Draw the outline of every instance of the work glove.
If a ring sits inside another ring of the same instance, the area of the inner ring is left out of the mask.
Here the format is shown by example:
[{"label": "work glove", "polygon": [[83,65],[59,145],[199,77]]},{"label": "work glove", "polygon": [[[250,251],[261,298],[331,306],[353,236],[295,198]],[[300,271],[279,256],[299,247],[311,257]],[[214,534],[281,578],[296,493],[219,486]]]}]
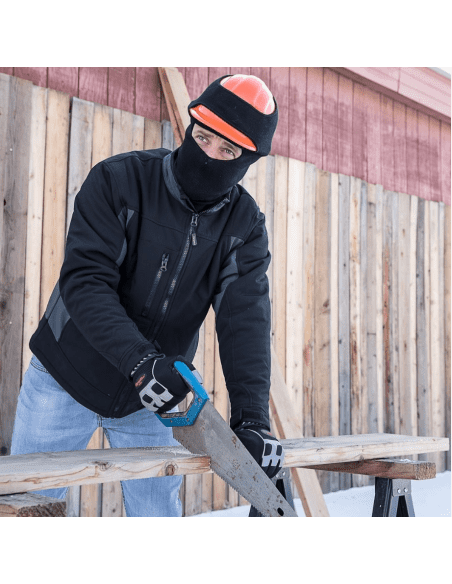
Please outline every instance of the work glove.
[{"label": "work glove", "polygon": [[275,476],[283,466],[284,456],[284,452],[281,444],[266,428],[254,422],[243,422],[234,429],[235,434],[266,473],[271,478]]},{"label": "work glove", "polygon": [[180,361],[186,364],[192,372],[195,369],[193,365],[185,360],[182,356],[169,357],[159,354],[159,355],[144,362],[135,372],[132,377],[134,385],[139,394],[141,401],[145,408],[151,411],[159,414],[167,412],[184,400],[190,389],[174,366],[174,361]]}]

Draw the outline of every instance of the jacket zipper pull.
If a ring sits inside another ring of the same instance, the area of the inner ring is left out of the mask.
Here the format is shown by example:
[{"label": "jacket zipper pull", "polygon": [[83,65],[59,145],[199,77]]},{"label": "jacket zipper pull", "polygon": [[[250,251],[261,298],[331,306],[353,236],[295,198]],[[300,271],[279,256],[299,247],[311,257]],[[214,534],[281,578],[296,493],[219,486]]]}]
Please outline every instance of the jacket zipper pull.
[{"label": "jacket zipper pull", "polygon": [[198,222],[198,217],[200,217],[196,214],[193,214],[191,223],[192,233],[192,245],[195,246],[197,245],[196,229]]},{"label": "jacket zipper pull", "polygon": [[163,254],[162,259],[162,261],[160,269],[162,271],[167,271],[167,266],[169,258],[169,254]]}]

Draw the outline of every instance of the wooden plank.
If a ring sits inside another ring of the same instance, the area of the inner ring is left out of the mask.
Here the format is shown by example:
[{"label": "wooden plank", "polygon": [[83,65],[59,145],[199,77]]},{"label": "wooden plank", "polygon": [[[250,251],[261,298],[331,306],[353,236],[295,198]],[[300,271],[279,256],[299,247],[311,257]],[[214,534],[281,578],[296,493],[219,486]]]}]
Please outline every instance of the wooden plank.
[{"label": "wooden plank", "polygon": [[381,127],[381,157],[382,155],[381,170],[382,174],[381,179],[385,188],[392,191],[395,190],[394,183],[394,124],[393,113],[394,103],[392,99],[382,94],[380,103]]},{"label": "wooden plank", "polygon": [[[211,306],[204,322],[205,333],[204,344],[204,366],[203,385],[210,400],[213,401],[213,397],[215,377],[215,313]],[[213,510],[213,474],[202,474],[202,490],[201,513]]]},{"label": "wooden plank", "polygon": [[364,86],[358,83],[353,83],[353,137],[352,150],[353,176],[364,181],[367,179],[368,170],[367,153],[367,130],[366,94]]},{"label": "wooden plank", "polygon": [[93,126],[94,104],[77,98],[73,98],[70,125],[70,133],[69,156],[68,179],[67,209],[66,216],[66,236],[68,231],[73,212],[75,197],[79,191],[91,168],[92,156]]},{"label": "wooden plank", "polygon": [[[440,371],[444,364],[444,350],[442,351],[440,330],[443,321],[440,320],[441,313],[440,308],[439,279],[440,275],[439,268],[440,261],[439,246],[439,204],[434,201],[429,201],[430,219],[430,239],[429,243],[430,257],[430,336],[431,373],[430,383],[432,422],[431,429],[432,435],[436,436],[443,435],[445,431],[444,426],[444,391],[441,385],[441,376]],[[438,472],[442,472],[444,467],[443,458],[441,455],[436,455],[431,458],[431,461],[436,463]]]},{"label": "wooden plank", "polygon": [[304,161],[306,160],[306,99],[307,77],[307,67],[290,67],[289,86],[289,110],[288,112],[290,124],[289,141],[289,149],[288,156],[293,159]]},{"label": "wooden plank", "polygon": [[350,256],[350,401],[351,433],[356,434],[361,433],[363,425],[363,412],[361,400],[361,355],[362,351],[361,326],[361,306],[360,243],[360,213],[361,191],[361,180],[352,176],[350,192],[350,230],[349,234]]},{"label": "wooden plank", "polygon": [[107,105],[124,111],[134,113],[135,76],[135,67],[110,67],[108,73],[108,101]]},{"label": "wooden plank", "polygon": [[[339,77],[337,73],[328,68],[323,68],[323,96],[322,105],[323,109],[322,116],[322,150],[323,154],[322,159],[322,168],[327,171],[334,173],[338,173],[338,95]],[[298,102],[295,106],[299,107]]]},{"label": "wooden plank", "polygon": [[47,90],[37,86],[33,86],[32,93],[31,132],[30,142],[31,146],[29,171],[26,251],[23,335],[22,368],[22,378],[29,365],[32,355],[28,342],[38,326],[40,313],[39,308],[41,272],[41,252],[43,209],[44,177],[46,129],[47,97]]},{"label": "wooden plank", "polygon": [[[367,423],[369,432],[378,432],[378,389],[377,384],[378,380],[377,363],[377,296],[380,291],[377,287],[377,249],[376,186],[369,183],[367,193],[367,272],[366,293],[365,300],[367,308],[366,312],[367,328],[366,332],[367,348],[367,379],[368,401],[368,410]],[[381,230],[381,222],[379,227]]]},{"label": "wooden plank", "polygon": [[30,81],[34,84],[43,87],[47,87],[48,69],[47,67],[14,67],[14,75],[19,78]]},{"label": "wooden plank", "polygon": [[136,114],[143,116],[148,119],[154,121],[160,121],[160,84],[158,71],[158,67],[136,67]]},{"label": "wooden plank", "polygon": [[395,100],[393,113],[394,117],[394,124],[393,126],[394,134],[393,138],[394,142],[394,190],[403,193],[407,193],[407,149],[406,145],[407,141],[406,130],[406,105]]},{"label": "wooden plank", "polygon": [[[329,270],[330,264],[329,247],[329,199],[330,181],[328,172],[316,170],[315,215],[314,250],[315,259],[314,266],[313,313],[314,338],[313,351],[314,370],[313,375],[314,429],[315,436],[322,436],[329,435],[331,422],[330,367],[330,289]],[[330,492],[329,477],[328,473],[319,472],[318,477],[323,492]]]},{"label": "wooden plank", "polygon": [[[438,310],[439,316],[438,320],[439,324],[438,328],[440,361],[439,374],[439,381],[441,406],[441,422],[440,431],[442,435],[446,435],[446,397],[445,374],[445,360],[446,356],[445,337],[445,306],[444,302],[445,290],[445,276],[444,263],[445,251],[444,247],[445,237],[445,212],[444,214],[445,204],[439,201],[438,206],[438,269],[439,273],[438,282]],[[444,472],[446,469],[446,456],[443,454],[439,456],[438,472]]]},{"label": "wooden plank", "polygon": [[68,95],[52,90],[48,90],[47,126],[46,133],[46,152],[44,182],[44,196],[42,262],[40,312],[41,317],[44,312],[51,294],[58,279],[64,255],[66,216],[67,170],[69,130],[69,111],[70,101]]},{"label": "wooden plank", "polygon": [[0,517],[66,517],[66,502],[57,499],[37,494],[15,494],[13,495],[7,495],[0,497]]},{"label": "wooden plank", "polygon": [[122,480],[189,474],[210,471],[210,458],[191,454],[181,447],[157,447],[155,448],[113,448],[109,449],[27,454],[4,457],[0,458],[0,494],[21,493],[35,490],[78,485],[109,483]]},{"label": "wooden plank", "polygon": [[432,198],[430,179],[430,155],[429,132],[429,116],[417,111],[418,129],[418,172],[419,196],[427,200],[431,200]]},{"label": "wooden plank", "polygon": [[418,435],[418,426],[417,422],[418,418],[417,401],[417,377],[416,326],[417,317],[416,308],[416,256],[417,246],[416,237],[417,233],[418,197],[410,196],[410,237],[409,260],[409,338],[408,342],[409,346],[409,361],[408,365],[409,373],[409,393],[411,434]]},{"label": "wooden plank", "polygon": [[376,431],[382,434],[384,427],[384,354],[383,329],[383,189],[382,185],[376,185],[376,190],[375,194],[376,200],[376,260],[375,264],[376,272],[376,290],[375,294],[376,298],[376,389],[377,393],[376,398],[376,409],[377,425],[375,429],[369,428],[370,431]]},{"label": "wooden plank", "polygon": [[380,121],[380,93],[374,91],[365,86],[365,97],[367,104],[367,110],[366,114],[367,122],[367,127],[366,131],[367,139],[367,182],[377,185],[381,183],[381,144]]},{"label": "wooden plank", "polygon": [[105,159],[111,156],[112,152],[113,115],[113,109],[104,105],[94,104],[93,121],[92,146],[92,166]]},{"label": "wooden plank", "polygon": [[112,155],[129,152],[133,149],[133,114],[127,111],[122,111],[118,109],[113,109],[113,123],[112,146]]},{"label": "wooden plank", "polygon": [[349,79],[340,75],[339,78],[338,101],[338,170],[341,174],[349,176],[353,175],[352,164],[353,124],[352,120],[353,112],[353,82]]},{"label": "wooden plank", "polygon": [[411,349],[410,344],[410,220],[410,196],[404,193],[398,193],[398,219],[397,232],[398,254],[395,262],[398,276],[398,344],[399,371],[400,432],[413,435],[417,433],[413,423],[413,415],[415,415],[415,403],[411,401],[410,368]]},{"label": "wooden plank", "polygon": [[[80,487],[80,517],[100,517],[102,510],[102,484],[91,484],[89,485],[83,485]],[[98,427],[92,436],[87,446],[87,450],[98,450],[103,448],[104,434],[102,427]]]},{"label": "wooden plank", "polygon": [[[451,418],[451,206],[445,206],[445,220],[444,261],[444,320],[445,330],[444,334],[445,338],[445,413],[446,417],[445,424],[447,434],[450,440]],[[451,457],[449,451],[446,456],[446,466],[447,470],[451,471]]]},{"label": "wooden plank", "polygon": [[273,272],[273,307],[272,311],[273,321],[273,346],[285,378],[286,356],[286,275],[287,247],[287,217],[288,159],[277,155],[275,159],[274,215],[272,254]]},{"label": "wooden plank", "polygon": [[428,137],[429,143],[429,167],[431,194],[431,200],[438,202],[441,202],[441,152],[440,121],[430,116],[429,121]]},{"label": "wooden plank", "polygon": [[175,134],[176,146],[180,146],[185,136],[185,129],[190,125],[190,119],[187,106],[190,101],[186,86],[180,73],[177,68],[171,67],[159,67],[158,69],[161,83],[174,133]]},{"label": "wooden plank", "polygon": [[0,374],[0,456],[10,453],[12,433],[18,394],[21,382],[22,362],[24,291],[27,224],[28,192],[32,98],[32,84],[11,76],[9,83],[2,74],[0,98],[7,112],[6,131],[1,131],[5,140],[1,145],[2,157],[0,192],[2,215],[0,234],[1,253],[0,258],[0,343],[1,347]]},{"label": "wooden plank", "polygon": [[303,256],[302,260],[303,274],[302,296],[303,302],[303,325],[304,329],[303,340],[303,419],[304,434],[308,436],[314,436],[314,387],[313,382],[314,372],[313,355],[314,341],[314,280],[315,250],[315,204],[316,170],[314,165],[307,163],[305,167],[305,182],[303,208]]},{"label": "wooden plank", "polygon": [[417,111],[407,106],[406,109],[406,156],[407,178],[407,192],[412,195],[419,196],[419,172],[418,149],[418,126]]},{"label": "wooden plank", "polygon": [[285,466],[290,468],[295,466],[302,468],[311,464],[323,464],[347,462],[410,455],[429,452],[434,453],[443,452],[449,450],[449,439],[444,437],[416,437],[385,433],[383,434],[368,434],[332,437],[321,437],[298,439],[283,439],[281,443],[285,451]]},{"label": "wooden plank", "polygon": [[[338,349],[339,399],[339,434],[350,434],[351,430],[350,425],[350,316],[350,267],[349,244],[350,218],[350,177],[340,174],[339,178],[338,201],[338,220],[339,224],[338,259],[339,263],[338,276],[338,281],[340,293],[339,298],[338,341],[339,345]],[[347,475],[340,475],[339,484],[341,489],[351,488],[351,477]]]},{"label": "wooden plank", "polygon": [[138,151],[143,150],[144,144],[144,133],[145,129],[144,122],[144,117],[136,115],[134,115],[132,121],[132,144],[131,151]]},{"label": "wooden plank", "polygon": [[451,125],[443,122],[441,124],[441,199],[449,208],[451,204]]},{"label": "wooden plank", "polygon": [[144,149],[147,150],[159,148],[161,147],[161,123],[157,121],[153,120],[145,119],[144,124]]},{"label": "wooden plank", "polygon": [[78,97],[81,99],[98,104],[107,105],[108,85],[108,67],[79,67],[79,84]]},{"label": "wooden plank", "polygon": [[[270,406],[275,422],[276,430],[278,439],[283,440],[290,436],[302,436],[302,417],[294,414],[292,403],[278,361],[272,347]],[[305,513],[307,517],[329,517],[328,511],[317,476],[315,471],[298,469],[292,471],[292,478],[301,501]]]},{"label": "wooden plank", "polygon": [[300,291],[302,287],[303,274],[302,270],[303,256],[303,207],[305,172],[305,163],[289,157],[288,167],[287,253],[287,292],[286,325],[287,344],[286,355],[286,384],[296,416],[303,420],[303,309]]},{"label": "wooden plank", "polygon": [[[339,411],[339,240],[339,176],[335,173],[330,173],[329,213],[330,251],[330,263],[329,267],[330,275],[330,313],[329,324],[330,346],[330,433],[333,435],[339,435],[340,424]],[[340,486],[340,476],[336,474],[330,476],[330,493],[339,490]]]},{"label": "wooden plank", "polygon": [[426,480],[436,478],[436,467],[434,463],[395,459],[377,459],[375,460],[367,460],[355,462],[337,463],[322,465],[311,465],[306,468],[322,469],[333,473],[343,472],[353,474],[361,474],[376,477],[411,480]]},{"label": "wooden plank", "polygon": [[322,125],[323,81],[323,68],[319,67],[307,67],[307,87],[306,110],[306,161],[311,163],[319,168],[323,168],[322,151]]},{"label": "wooden plank", "polygon": [[399,213],[399,198],[398,193],[391,192],[392,230],[392,253],[391,276],[391,286],[390,293],[391,297],[390,314],[390,332],[392,339],[393,354],[392,365],[392,397],[394,426],[392,430],[395,434],[400,431],[400,388],[399,373],[400,369],[399,352],[399,316],[398,285],[399,280],[398,265],[399,241],[398,233]]},{"label": "wooden plank", "polygon": [[47,77],[47,87],[51,89],[69,94],[71,96],[78,96],[78,67],[49,67]]},{"label": "wooden plank", "polygon": [[271,67],[271,75],[269,88],[277,101],[279,113],[278,120],[278,124],[272,140],[272,148],[271,153],[287,157],[289,152],[289,136],[290,132],[289,125],[289,89],[290,85],[289,76],[289,67]]}]

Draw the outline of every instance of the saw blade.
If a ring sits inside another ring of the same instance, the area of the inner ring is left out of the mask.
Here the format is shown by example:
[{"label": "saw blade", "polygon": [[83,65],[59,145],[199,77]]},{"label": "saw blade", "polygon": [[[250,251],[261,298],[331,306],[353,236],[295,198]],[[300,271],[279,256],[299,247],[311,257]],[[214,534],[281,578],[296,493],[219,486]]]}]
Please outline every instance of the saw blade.
[{"label": "saw blade", "polygon": [[193,425],[187,426],[173,427],[173,433],[175,438],[192,453],[208,455],[211,459],[211,468],[217,474],[266,517],[297,517],[296,513],[262,469],[210,402],[206,402],[204,406]]}]

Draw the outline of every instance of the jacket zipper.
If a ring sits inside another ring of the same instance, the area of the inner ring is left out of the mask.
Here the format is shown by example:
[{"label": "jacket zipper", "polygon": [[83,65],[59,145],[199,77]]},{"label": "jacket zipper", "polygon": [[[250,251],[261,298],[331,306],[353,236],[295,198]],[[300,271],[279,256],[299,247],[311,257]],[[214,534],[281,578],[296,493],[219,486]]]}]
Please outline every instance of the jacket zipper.
[{"label": "jacket zipper", "polygon": [[162,307],[158,321],[155,326],[152,337],[153,341],[157,337],[158,331],[162,323],[179,276],[185,263],[191,245],[196,247],[197,243],[196,230],[198,223],[199,214],[193,213],[189,233],[187,238],[182,256],[177,267],[176,272],[169,288],[167,296]]},{"label": "jacket zipper", "polygon": [[163,272],[167,271],[167,266],[169,258],[169,254],[165,253],[162,256],[161,265],[155,278],[149,295],[147,299],[146,303],[142,311],[142,316],[147,315],[149,311],[159,283],[161,279]]}]

